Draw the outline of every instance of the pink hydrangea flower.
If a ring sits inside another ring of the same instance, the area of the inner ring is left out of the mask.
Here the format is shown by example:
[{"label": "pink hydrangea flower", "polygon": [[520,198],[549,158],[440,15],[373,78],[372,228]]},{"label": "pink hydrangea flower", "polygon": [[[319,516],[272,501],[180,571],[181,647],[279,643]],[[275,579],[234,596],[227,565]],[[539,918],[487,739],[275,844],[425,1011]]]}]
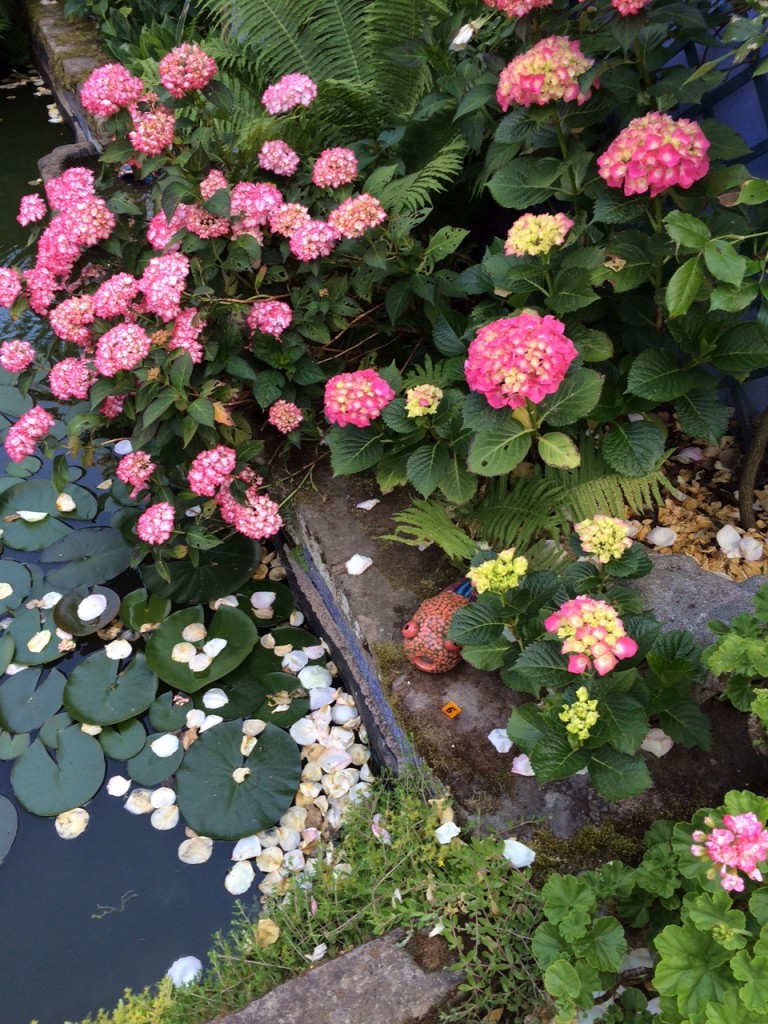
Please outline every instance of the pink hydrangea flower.
[{"label": "pink hydrangea flower", "polygon": [[[28,302],[33,311],[40,316],[45,316],[54,300],[56,292],[56,279],[54,275],[48,268],[38,265],[25,272],[25,285]],[[0,270],[0,292],[2,289],[2,274]],[[0,297],[0,305],[4,304]]]},{"label": "pink hydrangea flower", "polygon": [[634,656],[638,649],[637,643],[626,634],[622,621],[613,607],[606,602],[586,595],[581,595],[564,603],[559,610],[548,617],[543,623],[545,630],[564,640],[560,653],[569,654],[568,672],[580,674],[592,668],[601,676],[612,670],[620,660]]},{"label": "pink hydrangea flower", "polygon": [[188,231],[197,236],[205,239],[228,236],[231,232],[231,225],[229,219],[225,217],[219,217],[206,210],[201,206],[191,205],[186,208],[184,226]]},{"label": "pink hydrangea flower", "polygon": [[122,412],[127,395],[110,395],[105,398],[99,410],[104,417],[109,420],[116,419]]},{"label": "pink hydrangea flower", "polygon": [[135,111],[133,115],[134,127],[128,134],[128,138],[135,151],[150,156],[156,156],[161,154],[173,144],[176,123],[173,114],[165,107],[158,105],[145,112]]},{"label": "pink hydrangea flower", "polygon": [[298,203],[283,204],[269,215],[269,228],[275,234],[290,238],[297,228],[309,222],[311,218],[308,208]]},{"label": "pink hydrangea flower", "polygon": [[93,295],[77,295],[66,299],[49,312],[49,322],[56,335],[62,339],[87,349],[92,347],[92,336],[89,326],[95,320],[95,306]]},{"label": "pink hydrangea flower", "polygon": [[151,345],[151,337],[137,324],[118,324],[101,336],[97,343],[95,355],[95,367],[102,376],[111,377],[121,370],[133,370],[140,364],[149,352]]},{"label": "pink hydrangea flower", "polygon": [[182,43],[163,57],[159,62],[158,69],[161,82],[174,98],[182,98],[189,92],[203,89],[218,71],[215,61],[196,43]]},{"label": "pink hydrangea flower", "polygon": [[217,169],[212,169],[206,177],[201,181],[200,186],[201,195],[204,200],[208,200],[218,191],[228,189],[229,185],[226,177],[223,172]]},{"label": "pink hydrangea flower", "polygon": [[546,254],[554,247],[563,243],[568,232],[575,222],[563,213],[551,214],[541,214],[525,213],[514,222],[508,233],[504,246],[505,255],[520,256]]},{"label": "pink hydrangea flower", "polygon": [[294,174],[300,164],[300,157],[288,144],[281,140],[270,140],[264,142],[258,155],[259,166],[264,170],[283,176],[289,177]]},{"label": "pink hydrangea flower", "polygon": [[645,7],[651,0],[611,0],[611,6],[615,9],[624,17],[631,16],[637,13]]},{"label": "pink hydrangea flower", "polygon": [[481,393],[493,408],[509,407],[513,409],[524,405],[527,400],[537,404],[547,395],[556,392],[577,352],[571,340],[565,336],[563,323],[551,315],[541,316],[535,313],[522,313],[514,317],[497,320],[479,329],[469,347],[465,367],[465,375],[471,390]]},{"label": "pink hydrangea flower", "polygon": [[44,219],[47,213],[47,207],[42,197],[37,194],[29,194],[21,197],[19,212],[16,219],[21,226],[26,226],[31,223]]},{"label": "pink hydrangea flower", "polygon": [[[713,878],[719,873],[721,886],[728,891],[743,892],[745,880],[738,874],[739,870],[754,881],[762,881],[763,877],[757,865],[768,860],[768,831],[752,811],[741,814],[722,816],[723,828],[715,828],[709,833],[697,830],[692,835],[695,845],[691,845],[691,854],[712,861],[713,867],[708,872],[708,877]],[[711,828],[715,823],[710,817],[704,820]],[[718,873],[714,865],[721,865]]]},{"label": "pink hydrangea flower", "polygon": [[659,112],[651,112],[630,122],[597,160],[598,172],[609,186],[622,189],[626,196],[648,192],[653,197],[674,186],[687,189],[707,174],[709,167],[708,151],[709,141],[696,123],[684,118],[674,120],[670,115]]},{"label": "pink hydrangea flower", "polygon": [[144,84],[140,79],[133,75],[122,64],[112,63],[95,68],[80,89],[81,102],[87,111],[98,117],[105,118],[115,114],[123,107],[127,107],[136,102],[144,92]]},{"label": "pink hydrangea flower", "polygon": [[279,505],[266,495],[258,495],[256,483],[246,491],[245,504],[242,504],[231,495],[228,484],[222,487],[217,499],[222,520],[243,535],[255,540],[263,540],[275,535],[283,527],[283,521],[279,513]]},{"label": "pink hydrangea flower", "polygon": [[288,112],[300,105],[308,107],[317,96],[317,87],[313,80],[302,74],[286,74],[275,83],[269,86],[262,95],[261,100],[270,115],[274,115]]},{"label": "pink hydrangea flower", "polygon": [[283,195],[277,187],[270,183],[240,182],[233,187],[231,197],[231,215],[236,216],[241,215],[248,224],[261,227],[267,224],[271,214],[283,204]]},{"label": "pink hydrangea flower", "polygon": [[21,279],[17,271],[11,268],[4,267],[0,267],[0,307],[10,308],[22,291],[22,286]]},{"label": "pink hydrangea flower", "polygon": [[40,406],[35,406],[30,410],[24,413],[9,429],[4,442],[4,446],[9,458],[14,462],[19,462],[33,453],[37,442],[47,434],[53,428],[55,421],[53,415]]},{"label": "pink hydrangea flower", "polygon": [[68,357],[52,365],[48,378],[48,385],[53,395],[60,401],[65,402],[73,399],[82,400],[88,399],[90,388],[97,378],[97,373],[84,359]]},{"label": "pink hydrangea flower", "polygon": [[[146,233],[147,239],[154,250],[161,250],[166,248],[174,234],[184,228],[188,206],[180,203],[175,209],[169,222],[163,209],[157,212],[149,222]],[[178,249],[181,243],[177,242],[172,249]]]},{"label": "pink hydrangea flower", "polygon": [[501,11],[510,18],[516,18],[523,17],[532,10],[547,7],[551,5],[554,0],[482,0],[489,7]]},{"label": "pink hydrangea flower", "polygon": [[162,544],[169,539],[173,532],[174,514],[174,507],[167,502],[159,502],[148,507],[140,516],[136,525],[136,531],[139,538],[146,543],[154,545]]},{"label": "pink hydrangea flower", "polygon": [[68,232],[72,241],[82,249],[95,245],[109,237],[118,221],[103,199],[99,197],[89,197],[88,199],[69,205],[56,221],[60,228]]},{"label": "pink hydrangea flower", "polygon": [[270,334],[279,339],[284,331],[290,326],[293,318],[292,308],[288,304],[278,300],[260,300],[252,304],[247,319],[247,323],[250,330]]},{"label": "pink hydrangea flower", "polygon": [[268,422],[282,433],[287,434],[298,428],[303,420],[303,416],[300,409],[293,403],[280,399],[275,402],[269,409],[268,414]]},{"label": "pink hydrangea flower", "polygon": [[234,470],[237,456],[235,450],[224,445],[220,445],[213,449],[200,452],[192,461],[188,474],[188,480],[191,490],[197,495],[210,497],[216,494],[221,485],[230,478]]},{"label": "pink hydrangea flower", "polygon": [[171,336],[166,343],[169,350],[182,349],[188,353],[194,364],[202,362],[204,351],[203,344],[198,340],[208,322],[200,318],[197,309],[193,308],[181,309],[175,320]]},{"label": "pink hydrangea flower", "polygon": [[140,287],[143,293],[147,310],[155,314],[167,322],[177,317],[180,311],[180,304],[190,267],[188,258],[180,253],[173,252],[150,259],[139,281]]},{"label": "pink hydrangea flower", "polygon": [[361,237],[366,231],[379,225],[386,219],[386,212],[377,199],[366,193],[345,200],[335,209],[328,214],[328,222],[342,237],[349,238]]},{"label": "pink hydrangea flower", "polygon": [[73,167],[67,169],[60,175],[47,181],[44,186],[47,198],[52,209],[63,211],[73,204],[94,197],[94,174],[90,169],[83,167]]},{"label": "pink hydrangea flower", "polygon": [[325,384],[324,403],[325,417],[332,423],[342,426],[352,425],[364,428],[380,416],[381,412],[395,397],[395,393],[386,381],[373,369],[363,369],[334,376]]},{"label": "pink hydrangea flower", "polygon": [[506,111],[512,103],[524,106],[544,105],[554,100],[575,101],[580,105],[590,97],[591,90],[581,93],[577,79],[594,65],[594,60],[584,56],[580,49],[579,43],[564,36],[553,35],[542,39],[526,52],[514,58],[501,73],[496,95],[502,110]]},{"label": "pink hydrangea flower", "polygon": [[289,239],[289,250],[299,261],[306,262],[329,255],[341,236],[337,229],[328,223],[319,220],[312,219],[297,227]]},{"label": "pink hydrangea flower", "polygon": [[312,181],[315,186],[337,188],[354,180],[358,172],[358,164],[356,155],[352,150],[340,147],[323,150],[313,166]]},{"label": "pink hydrangea flower", "polygon": [[149,454],[141,450],[137,450],[121,458],[116,468],[116,477],[131,488],[130,497],[135,498],[145,487],[156,467]]},{"label": "pink hydrangea flower", "polygon": [[27,341],[19,339],[13,339],[0,343],[0,366],[9,373],[20,373],[27,369],[33,361],[35,356],[35,351],[32,345]]},{"label": "pink hydrangea flower", "polygon": [[93,295],[93,309],[96,316],[105,319],[111,319],[126,315],[140,290],[139,281],[127,272],[121,272],[113,275],[101,283]]}]

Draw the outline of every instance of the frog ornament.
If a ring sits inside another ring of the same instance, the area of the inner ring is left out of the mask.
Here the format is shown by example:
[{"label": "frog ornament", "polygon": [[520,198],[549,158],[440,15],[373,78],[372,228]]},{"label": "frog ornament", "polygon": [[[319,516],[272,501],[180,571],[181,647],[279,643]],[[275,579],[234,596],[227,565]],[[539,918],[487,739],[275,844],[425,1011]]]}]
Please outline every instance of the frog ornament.
[{"label": "frog ornament", "polygon": [[404,652],[409,661],[422,671],[429,673],[443,673],[455,668],[461,660],[461,646],[446,638],[454,613],[474,599],[475,593],[473,586],[468,580],[463,581],[422,602],[410,620],[402,627],[403,645]]}]

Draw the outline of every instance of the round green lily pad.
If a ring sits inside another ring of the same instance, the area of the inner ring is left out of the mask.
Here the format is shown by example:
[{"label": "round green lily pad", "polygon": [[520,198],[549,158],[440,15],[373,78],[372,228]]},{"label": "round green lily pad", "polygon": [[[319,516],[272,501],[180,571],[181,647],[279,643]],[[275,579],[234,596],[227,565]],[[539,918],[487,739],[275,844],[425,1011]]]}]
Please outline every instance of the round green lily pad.
[{"label": "round green lily pad", "polygon": [[[296,627],[284,626],[271,631],[276,647],[290,645],[296,650],[321,646],[320,640],[309,631]],[[324,649],[320,656],[309,660],[308,664],[314,665],[323,664],[327,659],[327,655]]]},{"label": "round green lily pad", "polygon": [[146,731],[140,720],[134,718],[111,727],[104,727],[97,738],[106,756],[121,761],[127,760],[138,754],[144,747],[146,739]]},{"label": "round green lily pad", "polygon": [[219,546],[201,554],[203,559],[198,567],[188,558],[167,563],[170,581],[163,580],[152,563],[144,564],[140,570],[145,585],[150,592],[170,599],[179,604],[207,603],[216,599],[236,592],[240,586],[246,582],[260,561],[261,549],[259,544],[237,533]]},{"label": "round green lily pad", "polygon": [[42,464],[41,460],[34,456],[28,456],[17,463],[12,463],[8,465],[6,471],[9,476],[25,479],[36,473],[41,468]]},{"label": "round green lily pad", "polygon": [[189,749],[177,773],[177,799],[181,813],[188,825],[198,833],[215,839],[236,840],[272,826],[291,805],[300,781],[301,763],[299,749],[288,733],[268,723],[248,757],[241,755],[242,721],[223,722],[205,732]]},{"label": "round green lily pad", "polygon": [[15,806],[7,797],[0,795],[0,865],[4,861],[12,846],[18,830],[18,815]]},{"label": "round green lily pad", "polygon": [[155,699],[158,683],[155,674],[151,671],[143,654],[136,654],[122,672],[118,673],[119,662],[108,657],[103,650],[90,655],[76,666],[67,680],[63,696],[63,704],[68,713],[78,721],[99,725],[111,725],[128,720],[146,711]]},{"label": "round green lily pad", "polygon": [[151,750],[151,744],[165,734],[159,733],[147,736],[142,750],[126,762],[126,769],[131,779],[139,785],[148,786],[158,785],[176,772],[184,758],[185,752],[180,744],[175,753],[165,757],[159,757]]},{"label": "round green lily pad", "polygon": [[56,749],[58,746],[58,737],[60,732],[73,724],[72,718],[65,712],[61,711],[47,719],[40,728],[38,736],[49,749]]},{"label": "round green lily pad", "polygon": [[28,812],[42,816],[54,816],[85,804],[94,796],[101,786],[105,772],[105,760],[99,743],[92,737],[82,732],[79,726],[72,726],[59,733],[59,741],[55,759],[46,748],[41,739],[37,738],[15,762],[11,775],[11,783],[17,800]]},{"label": "round green lily pad", "polygon": [[[90,520],[96,517],[98,509],[96,501],[91,493],[78,485],[68,485],[67,492],[76,503],[75,509],[69,513],[59,511],[56,506],[57,492],[49,480],[26,480],[17,483],[0,494],[0,518],[13,517],[10,522],[4,522],[4,540],[7,545],[21,551],[39,551],[64,537],[70,530],[66,520]],[[45,518],[36,522],[29,522],[19,516],[19,511],[45,514]]]},{"label": "round green lily pad", "polygon": [[[38,666],[59,659],[64,655],[58,650],[59,638],[56,634],[56,626],[50,610],[42,613],[36,609],[27,609],[16,615],[8,629],[15,642],[14,660],[20,664]],[[28,645],[38,633],[49,633],[46,643],[39,652],[30,650]]]},{"label": "round green lily pad", "polygon": [[31,578],[29,570],[25,564],[9,559],[3,559],[0,563],[0,585],[5,584],[11,588],[12,592],[6,597],[0,597],[0,615],[19,606],[26,598],[30,591],[31,585]]},{"label": "round green lily pad", "polygon": [[53,669],[39,686],[38,682],[41,674],[40,669],[28,668],[7,678],[0,686],[0,725],[13,733],[24,733],[40,727],[47,719],[61,708],[64,688],[66,679],[62,673]]},{"label": "round green lily pad", "polygon": [[[262,698],[251,713],[251,717],[271,722],[285,729],[309,713],[310,701],[305,691],[295,676],[280,671],[263,674],[253,685],[254,695]],[[286,693],[292,697],[289,701],[276,700],[275,695]],[[276,710],[285,704],[289,704],[286,710]]]},{"label": "round green lily pad", "polygon": [[168,599],[153,595],[149,595],[147,589],[141,588],[130,593],[123,598],[120,607],[120,618],[127,627],[133,630],[140,631],[141,627],[149,623],[161,624],[167,617],[171,607],[171,603]]},{"label": "round green lily pad", "polygon": [[[120,598],[116,592],[108,588],[98,586],[94,587],[80,586],[63,595],[53,610],[53,617],[57,626],[75,636],[85,636],[96,632],[108,624],[117,615],[120,605]],[[106,606],[103,612],[94,619],[82,620],[78,614],[78,609],[82,601],[91,596],[102,596],[106,601]]]},{"label": "round green lily pad", "polygon": [[10,633],[5,633],[0,640],[0,673],[4,673],[12,661],[15,648],[14,639]]},{"label": "round green lily pad", "polygon": [[172,653],[175,646],[182,642],[182,633],[185,627],[194,623],[203,623],[204,610],[198,605],[175,613],[168,617],[149,639],[146,650],[148,663],[154,672],[163,680],[184,693],[192,693],[227,675],[250,654],[258,637],[256,628],[248,615],[238,609],[222,606],[215,613],[207,629],[205,639],[194,644],[201,651],[203,644],[216,638],[225,639],[228,643],[205,670],[193,672],[186,663],[173,660]]},{"label": "round green lily pad", "polygon": [[0,761],[10,761],[15,759],[26,750],[32,740],[28,733],[19,734],[10,733],[0,729]]},{"label": "round green lily pad", "polygon": [[150,725],[158,732],[174,732],[181,729],[185,726],[187,713],[194,705],[188,702],[183,705],[174,705],[170,690],[158,696],[148,711]]},{"label": "round green lily pad", "polygon": [[[238,591],[237,595],[239,607],[251,616],[259,629],[272,629],[274,625],[285,622],[296,608],[293,595],[290,588],[279,582],[268,580],[246,582]],[[275,595],[275,599],[270,608],[272,614],[270,618],[255,617],[251,597],[254,593],[271,593]]]}]

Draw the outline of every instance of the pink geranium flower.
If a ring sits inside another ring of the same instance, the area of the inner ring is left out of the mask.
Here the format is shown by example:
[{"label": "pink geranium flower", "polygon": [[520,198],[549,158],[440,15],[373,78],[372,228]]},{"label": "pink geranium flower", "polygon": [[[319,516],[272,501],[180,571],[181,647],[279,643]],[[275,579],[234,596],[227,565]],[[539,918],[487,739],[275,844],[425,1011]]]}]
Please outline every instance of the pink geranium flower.
[{"label": "pink geranium flower", "polygon": [[[710,860],[714,865],[720,865],[719,872],[713,867],[708,873],[708,877],[713,878],[719,873],[722,888],[728,891],[743,892],[745,880],[738,874],[739,870],[754,881],[763,881],[763,876],[757,865],[768,860],[768,832],[753,811],[735,815],[725,814],[722,820],[724,828],[715,828],[709,833],[697,830],[692,835],[695,845],[691,845],[691,852],[695,856]],[[711,828],[715,823],[710,817],[704,820]]]}]

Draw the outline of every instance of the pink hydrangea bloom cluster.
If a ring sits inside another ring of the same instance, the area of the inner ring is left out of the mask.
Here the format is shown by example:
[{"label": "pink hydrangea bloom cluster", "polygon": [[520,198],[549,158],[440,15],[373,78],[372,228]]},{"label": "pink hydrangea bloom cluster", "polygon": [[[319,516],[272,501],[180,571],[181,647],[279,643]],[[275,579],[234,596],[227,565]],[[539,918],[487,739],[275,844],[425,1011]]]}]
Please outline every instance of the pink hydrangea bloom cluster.
[{"label": "pink hydrangea bloom cluster", "polygon": [[182,98],[189,92],[203,89],[216,74],[218,69],[214,60],[197,43],[182,43],[163,57],[159,62],[158,70],[161,82],[173,97]]},{"label": "pink hydrangea bloom cluster", "polygon": [[524,106],[544,105],[554,100],[575,101],[580,105],[590,97],[592,91],[580,92],[578,78],[593,66],[594,60],[584,56],[578,42],[563,36],[554,35],[542,39],[526,52],[514,58],[501,72],[496,96],[502,110],[506,111],[512,103]]},{"label": "pink hydrangea bloom cluster", "polygon": [[280,206],[269,215],[269,228],[273,234],[277,234],[290,238],[299,227],[308,223],[311,218],[310,212],[306,206],[298,203],[287,203]]},{"label": "pink hydrangea bloom cluster", "polygon": [[146,486],[156,466],[147,452],[138,449],[121,458],[116,468],[116,477],[131,488],[130,497],[135,498]]},{"label": "pink hydrangea bloom cluster", "polygon": [[106,319],[111,319],[128,314],[132,304],[140,290],[139,282],[130,274],[126,272],[121,272],[111,276],[101,283],[93,295],[93,309],[96,316]]},{"label": "pink hydrangea bloom cluster", "polygon": [[63,211],[81,201],[87,200],[94,195],[94,172],[84,167],[73,167],[67,169],[60,175],[47,181],[44,187],[50,206],[56,210]]},{"label": "pink hydrangea bloom cluster", "polygon": [[279,513],[279,505],[266,495],[257,493],[258,482],[247,489],[245,497],[245,504],[241,504],[231,493],[228,484],[222,486],[217,499],[222,520],[243,535],[255,540],[263,540],[275,535],[283,527],[283,521]]},{"label": "pink hydrangea bloom cluster", "polygon": [[167,322],[175,318],[180,311],[180,304],[190,267],[188,258],[184,254],[172,252],[150,259],[139,282],[147,309]]},{"label": "pink hydrangea bloom cluster", "polygon": [[303,416],[300,409],[294,403],[279,399],[269,408],[268,415],[268,422],[283,434],[287,434],[298,428],[303,420]]},{"label": "pink hydrangea bloom cluster", "polygon": [[92,347],[92,337],[89,326],[95,320],[95,303],[92,295],[76,295],[64,300],[49,312],[49,321],[53,330],[60,339],[68,341],[88,350]]},{"label": "pink hydrangea bloom cluster", "polygon": [[562,245],[568,232],[575,222],[561,212],[554,214],[540,214],[526,213],[516,220],[508,231],[504,246],[504,254],[512,256],[539,255],[548,253],[554,246]]},{"label": "pink hydrangea bloom cluster", "polygon": [[289,250],[299,261],[306,262],[329,255],[340,238],[340,234],[337,229],[327,222],[315,219],[311,219],[297,227],[290,237],[289,242]]},{"label": "pink hydrangea bloom cluster", "polygon": [[16,219],[21,226],[27,226],[28,224],[42,220],[47,215],[47,207],[42,197],[37,194],[29,194],[21,197],[19,212]]},{"label": "pink hydrangea bloom cluster", "polygon": [[193,459],[188,472],[188,481],[191,489],[196,495],[209,497],[214,496],[223,483],[230,478],[234,470],[236,462],[236,450],[220,444],[215,449],[202,451]]},{"label": "pink hydrangea bloom cluster", "polygon": [[20,373],[27,369],[33,361],[35,356],[35,351],[32,345],[27,341],[19,339],[13,339],[0,343],[0,366],[9,373]]},{"label": "pink hydrangea bloom cluster", "polygon": [[465,376],[471,390],[481,393],[493,408],[509,407],[513,409],[524,405],[527,399],[535,404],[541,402],[544,397],[557,391],[577,351],[570,339],[565,336],[563,323],[551,315],[541,316],[535,313],[522,313],[514,317],[497,320],[479,329],[469,347],[465,367]]},{"label": "pink hydrangea bloom cluster", "polygon": [[[768,831],[752,811],[736,815],[725,814],[722,820],[723,828],[714,827],[715,823],[709,816],[704,822],[713,830],[708,833],[698,830],[691,834],[695,844],[691,846],[691,853],[695,856],[710,860],[713,864],[707,875],[712,878],[719,874],[722,888],[728,891],[744,892],[744,879],[738,874],[739,870],[754,881],[762,881],[763,877],[757,865],[768,860]],[[714,865],[720,865],[719,873]]]},{"label": "pink hydrangea bloom cluster", "polygon": [[[169,244],[172,237],[185,226],[186,212],[188,208],[185,204],[179,204],[175,209],[169,221],[162,209],[152,217],[147,228],[147,239],[153,249],[160,250],[165,249]],[[174,250],[179,248],[180,241],[173,246]]]},{"label": "pink hydrangea bloom cluster", "polygon": [[277,187],[270,183],[240,182],[233,187],[231,195],[231,215],[241,218],[232,225],[232,235],[251,234],[261,243],[264,239],[260,229],[267,224],[272,213],[283,205],[283,195]]},{"label": "pink hydrangea bloom cluster", "polygon": [[317,87],[314,81],[306,75],[300,74],[286,74],[275,83],[269,86],[262,95],[261,100],[270,115],[274,115],[289,112],[299,105],[308,107],[317,96]]},{"label": "pink hydrangea bloom cluster", "polygon": [[37,442],[53,428],[55,421],[53,415],[40,406],[35,406],[23,414],[9,429],[4,442],[4,447],[9,458],[14,462],[19,462],[33,453]]},{"label": "pink hydrangea bloom cluster", "polygon": [[551,6],[553,0],[482,0],[489,7],[501,11],[510,18],[516,17],[522,17],[533,10]]},{"label": "pink hydrangea bloom cluster", "polygon": [[141,363],[148,353],[151,346],[151,338],[138,324],[118,324],[100,337],[96,346],[95,367],[103,377],[112,377],[121,370],[133,370]]},{"label": "pink hydrangea bloom cluster", "polygon": [[200,182],[200,189],[201,195],[204,200],[210,199],[216,192],[229,187],[227,179],[223,172],[217,169],[212,169],[204,179]]},{"label": "pink hydrangea bloom cluster", "polygon": [[323,150],[314,164],[312,175],[312,181],[315,186],[337,188],[354,180],[358,172],[358,164],[356,156],[352,150],[340,147]]},{"label": "pink hydrangea bloom cluster", "polygon": [[294,174],[300,164],[300,157],[288,144],[281,140],[270,140],[264,142],[258,156],[258,163],[261,168],[279,175],[289,177]]},{"label": "pink hydrangea bloom cluster", "polygon": [[109,395],[104,400],[99,408],[99,412],[108,420],[115,420],[122,412],[128,395]]},{"label": "pink hydrangea bloom cluster", "polygon": [[173,144],[176,124],[175,118],[168,108],[155,103],[148,111],[141,111],[134,108],[132,112],[134,127],[128,134],[128,139],[136,152],[151,156],[156,156],[161,154]]},{"label": "pink hydrangea bloom cluster", "polygon": [[201,318],[195,308],[185,308],[180,311],[175,320],[171,336],[166,343],[169,350],[182,349],[189,355],[193,363],[197,364],[202,362],[204,351],[203,344],[198,340],[208,322]]},{"label": "pink hydrangea bloom cluster", "polygon": [[247,319],[247,323],[250,330],[270,334],[279,339],[284,331],[290,326],[293,318],[293,311],[288,304],[278,300],[260,300],[252,304]]},{"label": "pink hydrangea bloom cluster", "polygon": [[52,393],[59,401],[84,400],[88,398],[90,388],[97,378],[97,372],[83,359],[79,358],[67,357],[51,367],[48,378],[49,387]]},{"label": "pink hydrangea bloom cluster", "polygon": [[22,284],[19,274],[12,268],[2,267],[0,270],[0,306],[8,308],[13,305],[15,301],[22,292]]},{"label": "pink hydrangea bloom cluster", "polygon": [[173,532],[174,516],[174,508],[169,502],[159,502],[148,507],[140,516],[136,525],[136,531],[139,538],[146,543],[154,545],[162,544],[169,539]]},{"label": "pink hydrangea bloom cluster", "polygon": [[342,237],[349,238],[361,237],[368,230],[381,224],[386,218],[386,213],[379,200],[366,193],[345,200],[335,209],[328,214],[328,222]]},{"label": "pink hydrangea bloom cluster", "polygon": [[622,621],[613,607],[606,602],[586,595],[581,595],[564,603],[559,610],[544,620],[544,628],[564,640],[561,653],[570,655],[567,671],[574,674],[580,674],[593,668],[601,676],[611,671],[620,660],[633,657],[637,653],[638,644],[626,634]]},{"label": "pink hydrangea bloom cluster", "polygon": [[334,376],[326,382],[324,396],[324,410],[326,418],[332,423],[342,427],[352,425],[363,428],[379,417],[382,410],[395,398],[395,393],[388,383],[373,369],[363,369]]},{"label": "pink hydrangea bloom cluster", "polygon": [[134,104],[144,94],[144,84],[140,79],[133,75],[122,64],[112,63],[97,67],[83,84],[80,91],[81,102],[87,111],[98,117],[105,118],[116,114],[120,109]]},{"label": "pink hydrangea bloom cluster", "polygon": [[634,15],[644,8],[651,0],[611,0],[611,6],[615,9],[624,17]]},{"label": "pink hydrangea bloom cluster", "polygon": [[231,225],[228,218],[216,216],[197,204],[186,207],[185,211],[184,226],[188,231],[204,239],[228,236],[231,232]]},{"label": "pink hydrangea bloom cluster", "polygon": [[675,185],[687,190],[709,171],[709,141],[696,123],[684,118],[676,120],[666,113],[651,112],[631,121],[597,160],[598,172],[609,186],[622,189],[626,196],[648,192],[652,198]]}]

